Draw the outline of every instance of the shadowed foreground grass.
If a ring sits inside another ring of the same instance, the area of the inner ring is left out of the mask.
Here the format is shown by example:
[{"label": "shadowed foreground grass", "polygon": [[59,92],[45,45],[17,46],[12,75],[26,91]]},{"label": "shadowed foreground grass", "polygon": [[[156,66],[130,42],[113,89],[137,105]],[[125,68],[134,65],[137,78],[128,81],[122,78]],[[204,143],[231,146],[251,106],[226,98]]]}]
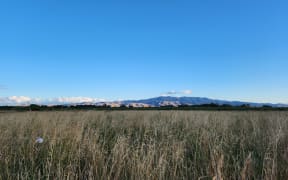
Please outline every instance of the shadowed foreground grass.
[{"label": "shadowed foreground grass", "polygon": [[[227,112],[197,111],[121,111],[105,112],[83,111],[81,112],[35,112],[13,113],[0,113],[0,179],[126,179],[241,179],[288,179],[288,112]],[[37,137],[42,137],[45,141],[41,144],[35,142]]]}]

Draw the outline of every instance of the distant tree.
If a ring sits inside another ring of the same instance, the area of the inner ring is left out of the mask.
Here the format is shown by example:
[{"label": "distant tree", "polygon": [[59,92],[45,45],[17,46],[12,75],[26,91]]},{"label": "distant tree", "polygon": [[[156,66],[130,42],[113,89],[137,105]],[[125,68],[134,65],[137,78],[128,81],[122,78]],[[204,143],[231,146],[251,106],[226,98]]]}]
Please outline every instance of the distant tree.
[{"label": "distant tree", "polygon": [[201,107],[219,107],[219,105],[215,103],[211,103],[209,104],[203,104],[199,106]]},{"label": "distant tree", "polygon": [[262,108],[272,108],[272,106],[268,105],[263,105]]},{"label": "distant tree", "polygon": [[222,107],[234,107],[232,105],[228,104],[223,104]]},{"label": "distant tree", "polygon": [[30,105],[29,109],[30,107],[30,111],[40,111],[41,110],[41,106],[40,106],[36,104],[30,104]]},{"label": "distant tree", "polygon": [[250,104],[243,104],[239,107],[246,108],[250,108],[251,107]]},{"label": "distant tree", "polygon": [[122,108],[126,108],[126,105],[125,104],[121,104],[120,107],[120,108],[124,109]]},{"label": "distant tree", "polygon": [[186,104],[182,104],[177,107],[181,108],[186,107],[190,107],[190,105]]},{"label": "distant tree", "polygon": [[132,109],[134,108],[133,105],[129,105],[128,107]]}]

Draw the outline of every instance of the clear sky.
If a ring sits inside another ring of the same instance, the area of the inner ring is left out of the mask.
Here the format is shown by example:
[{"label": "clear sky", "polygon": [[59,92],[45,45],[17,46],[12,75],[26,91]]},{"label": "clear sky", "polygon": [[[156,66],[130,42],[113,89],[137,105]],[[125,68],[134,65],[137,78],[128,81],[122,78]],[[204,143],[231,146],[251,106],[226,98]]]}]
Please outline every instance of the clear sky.
[{"label": "clear sky", "polygon": [[[109,0],[33,0],[5,0],[0,2],[0,100],[7,96],[15,100],[21,96],[33,98],[78,97],[86,97],[101,98],[111,100],[148,98],[176,92],[175,95],[197,96],[231,100],[243,100],[259,102],[281,102],[288,103],[288,18],[288,1],[244,0],[203,0],[199,1],[185,0],[140,0],[135,1],[119,0],[115,1]],[[179,93],[185,90],[190,93]]]}]

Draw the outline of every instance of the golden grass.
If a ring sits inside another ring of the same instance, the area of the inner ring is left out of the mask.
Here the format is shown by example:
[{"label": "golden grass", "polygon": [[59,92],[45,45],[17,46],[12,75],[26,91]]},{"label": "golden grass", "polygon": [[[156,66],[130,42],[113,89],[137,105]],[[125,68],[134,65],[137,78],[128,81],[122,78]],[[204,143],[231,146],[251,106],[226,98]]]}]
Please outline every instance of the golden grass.
[{"label": "golden grass", "polygon": [[[224,112],[202,111],[83,111],[71,112],[42,112],[0,113],[0,179],[6,180],[13,179],[121,179],[213,179],[217,180],[228,179],[288,179],[288,112]],[[42,137],[45,141],[41,144],[35,142],[37,137]]]}]

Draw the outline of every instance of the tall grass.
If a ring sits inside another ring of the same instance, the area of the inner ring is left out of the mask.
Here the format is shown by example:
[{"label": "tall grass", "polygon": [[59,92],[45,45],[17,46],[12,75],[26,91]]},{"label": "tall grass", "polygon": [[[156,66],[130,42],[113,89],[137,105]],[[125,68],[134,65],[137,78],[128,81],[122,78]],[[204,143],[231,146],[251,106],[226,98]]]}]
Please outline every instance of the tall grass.
[{"label": "tall grass", "polygon": [[[6,180],[13,179],[140,179],[218,179],[288,179],[288,112],[223,112],[201,111],[115,111],[111,112],[99,111],[82,111],[78,112],[35,112],[13,113],[0,113],[0,179]],[[42,144],[34,142],[38,136],[45,140]]]}]

